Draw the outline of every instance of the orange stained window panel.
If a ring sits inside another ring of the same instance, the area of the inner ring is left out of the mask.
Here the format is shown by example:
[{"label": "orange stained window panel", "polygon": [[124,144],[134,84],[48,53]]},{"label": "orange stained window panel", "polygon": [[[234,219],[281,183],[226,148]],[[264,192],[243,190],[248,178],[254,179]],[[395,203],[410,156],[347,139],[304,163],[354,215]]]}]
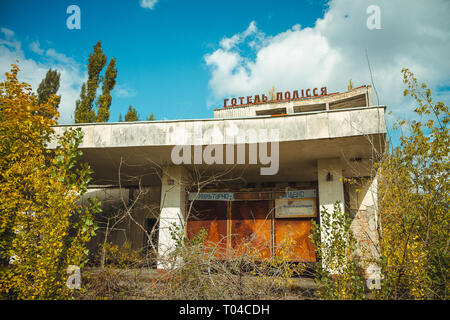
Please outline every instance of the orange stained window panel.
[{"label": "orange stained window panel", "polygon": [[232,201],[231,216],[231,247],[236,255],[241,254],[244,252],[256,254],[261,256],[261,258],[267,258],[271,256],[271,222],[270,201]]},{"label": "orange stained window panel", "polygon": [[298,261],[315,262],[316,260],[314,246],[309,238],[311,227],[311,223],[310,219],[285,219],[275,219],[274,226],[274,250],[277,255],[283,254],[289,256],[289,261]]},{"label": "orange stained window panel", "polygon": [[187,238],[191,240],[199,233],[201,229],[205,229],[207,232],[207,236],[205,240],[205,245],[216,246],[218,250],[217,254],[221,254],[225,252],[227,247],[227,202],[223,201],[195,201],[193,205],[187,221],[186,232]]}]

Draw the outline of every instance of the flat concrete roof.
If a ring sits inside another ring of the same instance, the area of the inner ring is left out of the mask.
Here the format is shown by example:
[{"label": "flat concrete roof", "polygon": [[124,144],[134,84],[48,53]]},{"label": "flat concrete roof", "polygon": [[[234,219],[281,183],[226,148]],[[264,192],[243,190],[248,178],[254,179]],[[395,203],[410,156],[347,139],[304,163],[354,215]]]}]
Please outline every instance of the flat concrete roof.
[{"label": "flat concrete roof", "polygon": [[[60,134],[68,127],[81,128],[86,135],[80,147],[84,153],[83,160],[88,162],[94,170],[93,184],[117,184],[119,168],[121,166],[122,184],[135,184],[135,176],[142,176],[144,185],[160,185],[158,171],[161,166],[173,164],[170,157],[173,146],[180,143],[180,134],[185,133],[183,146],[208,145],[211,141],[206,137],[208,132],[215,131],[220,133],[213,144],[226,144],[225,133],[231,127],[241,130],[268,130],[275,129],[279,131],[280,169],[276,176],[260,176],[260,165],[249,165],[247,156],[246,165],[195,165],[198,169],[209,175],[230,169],[230,176],[239,175],[249,182],[282,181],[317,181],[317,159],[341,157],[344,168],[344,176],[369,175],[372,167],[372,159],[374,152],[384,152],[384,141],[386,133],[385,114],[385,106],[366,107],[291,114],[277,117],[265,116],[223,119],[174,120],[63,125],[54,127],[56,134]],[[269,142],[263,137],[257,136],[247,142],[254,143]],[[191,171],[194,165],[184,165]],[[48,148],[55,148],[54,141]]]}]

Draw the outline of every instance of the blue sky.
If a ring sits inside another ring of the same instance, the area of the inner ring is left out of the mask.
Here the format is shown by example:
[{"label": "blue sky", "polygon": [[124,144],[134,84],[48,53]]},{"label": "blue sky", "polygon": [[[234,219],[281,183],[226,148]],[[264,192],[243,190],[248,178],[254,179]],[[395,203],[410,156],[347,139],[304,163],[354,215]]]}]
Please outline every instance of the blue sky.
[{"label": "blue sky", "polygon": [[[143,119],[153,112],[158,120],[168,119],[211,118],[213,107],[220,107],[226,97],[266,92],[272,85],[282,91],[326,85],[330,91],[345,91],[350,78],[356,86],[370,83],[365,51],[369,54],[376,87],[380,95],[380,104],[386,104],[393,114],[388,123],[400,117],[414,117],[410,107],[411,101],[402,97],[401,68],[408,67],[433,88],[439,99],[448,102],[450,84],[448,54],[450,48],[449,1],[378,1],[352,0],[328,1],[211,1],[159,0],[146,7],[138,0],[116,1],[47,1],[3,0],[0,5],[0,69],[2,76],[14,59],[18,58],[22,79],[36,87],[50,66],[63,72],[60,93],[62,97],[60,123],[70,123],[81,83],[87,79],[87,60],[94,44],[100,39],[106,56],[117,58],[117,84],[113,92],[110,121],[117,121],[120,112],[124,114],[131,103]],[[66,26],[67,6],[77,4],[81,11],[81,30],[69,30]],[[371,3],[380,7],[381,29],[369,30],[365,24],[369,16],[366,11]]]},{"label": "blue sky", "polygon": [[[235,34],[246,28],[251,21],[257,20],[258,26],[265,29],[268,34],[277,34],[300,22],[306,25],[312,25],[323,12],[324,6],[318,2],[313,5],[311,1],[244,2],[240,1],[199,1],[165,0],[158,2],[152,10],[142,8],[137,1],[20,1],[2,1],[0,18],[1,26],[14,31],[18,38],[26,42],[39,41],[40,47],[45,49],[52,48],[79,63],[85,70],[88,56],[97,40],[101,40],[103,50],[108,58],[116,57],[118,71],[116,93],[118,88],[124,90],[122,94],[113,96],[111,120],[117,121],[119,112],[125,113],[129,104],[135,106],[140,114],[144,117],[153,112],[158,119],[201,118],[212,116],[212,109],[206,109],[206,100],[209,93],[208,83],[209,75],[203,59],[204,55],[218,47],[218,42],[222,37]],[[81,30],[69,30],[66,26],[66,8],[72,4],[77,4],[81,10]],[[26,56],[39,61],[41,57],[23,45]]]}]

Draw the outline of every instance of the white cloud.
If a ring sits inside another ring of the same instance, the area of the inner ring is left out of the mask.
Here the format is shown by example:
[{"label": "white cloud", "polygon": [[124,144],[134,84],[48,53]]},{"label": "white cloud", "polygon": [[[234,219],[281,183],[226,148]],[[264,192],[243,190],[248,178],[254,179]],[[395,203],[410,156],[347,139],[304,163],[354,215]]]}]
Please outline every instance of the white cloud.
[{"label": "white cloud", "polygon": [[143,8],[153,10],[154,8],[154,7],[159,0],[140,0],[140,6]]},{"label": "white cloud", "polygon": [[55,60],[56,62],[66,64],[76,64],[76,63],[73,59],[69,58],[65,55],[62,53],[55,52],[57,51],[53,49],[47,49],[45,52],[46,56]]},{"label": "white cloud", "polygon": [[37,41],[32,42],[30,45],[30,49],[35,53],[39,55],[42,55],[44,52],[44,50],[40,48],[40,44],[39,41],[35,40]]},{"label": "white cloud", "polygon": [[130,88],[126,85],[121,85],[119,84],[115,86],[113,93],[117,98],[125,98],[134,97],[136,96],[136,92],[135,90]]},{"label": "white cloud", "polygon": [[1,34],[2,32],[4,37],[0,38],[0,46],[4,46],[12,49],[13,50],[20,51],[21,49],[21,43],[15,39],[14,38],[14,33],[12,30],[5,28],[0,28]]},{"label": "white cloud", "polygon": [[2,27],[3,38],[0,33],[0,82],[4,79],[4,73],[9,71],[11,63],[15,63],[19,60],[18,65],[20,69],[19,76],[19,80],[27,83],[31,85],[35,92],[49,68],[56,69],[61,73],[58,95],[61,95],[61,100],[59,108],[60,116],[58,122],[61,124],[73,123],[73,117],[75,106],[75,102],[79,97],[80,90],[82,82],[86,80],[87,75],[81,71],[81,67],[72,59],[52,49],[41,49],[39,43],[35,41],[30,45],[30,49],[39,54],[45,54],[42,58],[43,62],[36,61],[27,57],[21,47],[21,42],[14,37],[14,33],[9,29],[6,33]]},{"label": "white cloud", "polygon": [[260,32],[257,27],[255,21],[252,21],[246,30],[240,33],[236,34],[229,38],[224,37],[220,42],[220,46],[227,51],[232,49],[236,47],[236,46],[244,41],[251,36],[254,38],[252,43],[256,43],[256,40],[260,40],[264,39],[264,33]]},{"label": "white cloud", "polygon": [[3,28],[0,28],[0,31],[4,34],[6,38],[12,38],[14,36],[14,32],[12,30],[5,28],[1,27]]},{"label": "white cloud", "polygon": [[[356,86],[371,83],[366,57],[366,49],[369,56],[376,88],[379,94],[381,104],[387,104],[396,115],[403,115],[407,107],[403,94],[404,87],[400,71],[404,66],[414,72],[417,78],[433,87],[450,85],[450,61],[447,56],[450,51],[450,27],[448,18],[450,11],[450,2],[443,0],[435,0],[432,5],[420,0],[401,1],[397,0],[387,1],[372,0],[344,1],[331,0],[323,18],[317,20],[313,27],[301,29],[300,24],[274,36],[267,36],[256,27],[256,23],[252,21],[247,30],[220,41],[220,48],[204,57],[211,74],[209,85],[212,93],[207,105],[221,106],[223,98],[248,95],[267,92],[274,85],[278,91],[315,87],[326,85],[330,92],[345,91],[350,78]],[[369,16],[366,12],[367,7],[373,4],[379,5],[381,10],[381,30],[369,30],[366,26],[366,21]],[[440,93],[444,98],[450,95]],[[376,104],[375,93],[373,97]]]}]

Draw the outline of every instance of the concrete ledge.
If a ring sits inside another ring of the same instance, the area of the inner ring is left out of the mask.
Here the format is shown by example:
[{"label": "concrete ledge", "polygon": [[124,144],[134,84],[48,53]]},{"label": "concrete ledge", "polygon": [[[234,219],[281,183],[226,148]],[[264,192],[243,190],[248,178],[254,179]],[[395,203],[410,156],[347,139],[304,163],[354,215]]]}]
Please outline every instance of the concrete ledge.
[{"label": "concrete ledge", "polygon": [[[59,136],[67,127],[80,128],[86,133],[84,139],[80,147],[84,149],[93,148],[140,147],[172,146],[180,143],[178,139],[180,134],[186,138],[186,145],[210,144],[210,141],[205,140],[205,135],[212,130],[216,130],[221,134],[223,139],[215,140],[215,144],[226,144],[224,131],[232,126],[243,131],[252,129],[257,131],[263,129],[279,129],[280,142],[322,139],[379,134],[386,134],[385,113],[385,106],[375,106],[367,107],[303,113],[274,117],[267,116],[221,119],[178,120],[162,121],[154,121],[83,124],[54,126],[55,132]],[[258,137],[256,143],[268,141]],[[48,146],[55,149],[55,140]]]}]

